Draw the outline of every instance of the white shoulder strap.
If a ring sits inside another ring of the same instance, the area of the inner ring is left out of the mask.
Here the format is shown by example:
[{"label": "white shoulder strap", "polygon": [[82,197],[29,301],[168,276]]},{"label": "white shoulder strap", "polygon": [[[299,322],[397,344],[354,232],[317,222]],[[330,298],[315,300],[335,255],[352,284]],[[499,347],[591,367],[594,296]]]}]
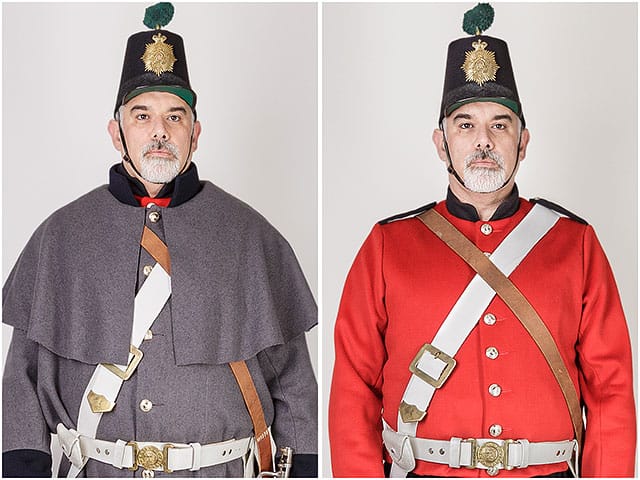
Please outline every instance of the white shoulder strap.
[{"label": "white shoulder strap", "polygon": [[[423,419],[436,389],[444,383],[455,367],[455,355],[477,323],[480,317],[494,297],[495,293],[479,275],[475,275],[444,321],[432,341],[421,348],[410,367],[412,374],[403,396],[398,415],[398,433],[415,437],[418,422]],[[510,275],[531,250],[557,222],[560,216],[550,209],[535,204],[532,209],[508,236],[502,242],[489,258],[506,276]],[[404,477],[408,471],[400,468],[395,461],[392,470],[392,477]]]},{"label": "white shoulder strap", "polygon": [[[142,357],[142,353],[139,349],[146,333],[150,328],[171,295],[171,277],[159,263],[156,264],[135,297],[129,364],[125,366],[109,364],[98,364],[85,390],[79,410],[76,433],[94,439],[103,413],[109,412],[114,408],[116,400],[123,382],[131,376]],[[75,478],[84,467],[87,459],[81,457],[80,452],[71,452],[75,448],[79,448],[79,441],[70,445],[59,435],[63,449],[68,457],[75,460],[72,464],[68,474],[68,478]],[[81,462],[76,461],[81,458]]]}]

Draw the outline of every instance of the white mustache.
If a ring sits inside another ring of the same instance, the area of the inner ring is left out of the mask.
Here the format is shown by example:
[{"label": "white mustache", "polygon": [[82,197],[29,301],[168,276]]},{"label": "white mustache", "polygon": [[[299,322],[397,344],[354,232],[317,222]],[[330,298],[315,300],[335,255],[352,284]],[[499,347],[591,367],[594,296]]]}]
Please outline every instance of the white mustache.
[{"label": "white mustache", "polygon": [[174,159],[178,159],[178,152],[177,147],[173,144],[165,140],[158,140],[150,143],[144,146],[142,151],[142,155],[145,156],[152,150],[163,150],[167,151],[173,155]]},{"label": "white mustache", "polygon": [[483,160],[488,158],[495,162],[499,167],[504,168],[504,161],[500,155],[492,151],[487,149],[477,150],[473,153],[469,155],[465,158],[465,167],[469,167],[473,161],[478,160]]}]

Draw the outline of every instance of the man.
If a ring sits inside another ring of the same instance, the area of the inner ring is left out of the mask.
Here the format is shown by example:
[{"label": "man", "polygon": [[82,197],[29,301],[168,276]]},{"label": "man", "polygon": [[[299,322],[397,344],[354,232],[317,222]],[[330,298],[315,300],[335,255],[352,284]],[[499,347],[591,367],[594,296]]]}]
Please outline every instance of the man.
[{"label": "man", "polygon": [[[132,35],[128,41],[114,115],[108,127],[112,142],[124,160],[110,169],[110,184],[96,189],[54,213],[35,232],[8,278],[3,293],[4,322],[15,328],[5,370],[3,389],[3,476],[51,476],[50,434],[55,432],[65,455],[60,468],[63,474],[106,477],[171,473],[182,476],[237,477],[276,470],[278,475],[317,476],[317,389],[303,333],[317,323],[315,303],[290,246],[273,227],[250,207],[200,177],[191,156],[197,150],[201,127],[196,114],[196,94],[190,85],[182,37],[164,29],[174,12],[170,3],[148,8],[144,23],[151,29]],[[271,444],[293,449],[280,453]]]},{"label": "man", "polygon": [[[449,47],[439,127],[433,134],[434,144],[448,171],[449,190],[445,201],[378,222],[360,250],[346,280],[335,329],[335,364],[329,409],[329,428],[334,476],[344,477],[421,476],[452,477],[497,476],[513,477],[569,476],[579,462],[582,476],[634,476],[635,424],[631,354],[626,324],[611,269],[590,225],[549,202],[519,199],[514,179],[530,140],[514,78],[506,42],[480,34],[489,27],[494,14],[483,5],[470,33],[473,37],[456,40]],[[586,431],[582,423],[582,406],[586,414]]]}]

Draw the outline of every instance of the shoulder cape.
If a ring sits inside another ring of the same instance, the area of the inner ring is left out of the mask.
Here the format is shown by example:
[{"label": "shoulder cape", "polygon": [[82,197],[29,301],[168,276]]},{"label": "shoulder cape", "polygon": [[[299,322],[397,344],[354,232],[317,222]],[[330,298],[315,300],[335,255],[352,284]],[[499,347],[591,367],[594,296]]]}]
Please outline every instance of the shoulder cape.
[{"label": "shoulder cape", "polygon": [[[254,209],[209,182],[205,182],[202,191],[191,200],[177,207],[163,209],[163,222],[172,265],[172,295],[170,300],[175,354],[178,365],[201,363],[216,364],[250,358],[267,347],[285,343],[318,323],[316,304],[293,252],[286,240]],[[127,363],[138,265],[139,246],[146,209],[119,203],[103,185],[57,211],[40,225],[21,254],[3,288],[3,322],[27,332],[29,338],[60,356],[88,363]]]}]

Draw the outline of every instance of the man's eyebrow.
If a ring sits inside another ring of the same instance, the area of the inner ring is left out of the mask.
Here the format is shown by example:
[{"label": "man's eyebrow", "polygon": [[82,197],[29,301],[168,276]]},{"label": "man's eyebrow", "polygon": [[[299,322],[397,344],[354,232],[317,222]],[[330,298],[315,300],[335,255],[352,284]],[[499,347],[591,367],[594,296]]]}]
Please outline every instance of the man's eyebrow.
[{"label": "man's eyebrow", "polygon": [[[187,110],[184,107],[180,106],[176,106],[168,109],[168,112],[181,112],[186,114]],[[149,107],[145,105],[133,105],[135,106],[131,107],[131,111],[135,111],[137,110],[144,111],[148,111]]]},{"label": "man's eyebrow", "polygon": [[[511,115],[507,114],[498,114],[493,117],[493,121],[500,120],[508,120],[513,123],[513,119]],[[465,113],[457,113],[453,118],[454,122],[455,121],[459,119],[466,119],[468,120],[473,118],[471,114]]]},{"label": "man's eyebrow", "polygon": [[493,117],[494,122],[496,120],[508,120],[513,123],[513,119],[511,115],[507,114],[500,114]]},{"label": "man's eyebrow", "polygon": [[459,113],[455,115],[453,119],[455,121],[459,119],[470,119],[473,117],[469,114],[465,113]]}]

